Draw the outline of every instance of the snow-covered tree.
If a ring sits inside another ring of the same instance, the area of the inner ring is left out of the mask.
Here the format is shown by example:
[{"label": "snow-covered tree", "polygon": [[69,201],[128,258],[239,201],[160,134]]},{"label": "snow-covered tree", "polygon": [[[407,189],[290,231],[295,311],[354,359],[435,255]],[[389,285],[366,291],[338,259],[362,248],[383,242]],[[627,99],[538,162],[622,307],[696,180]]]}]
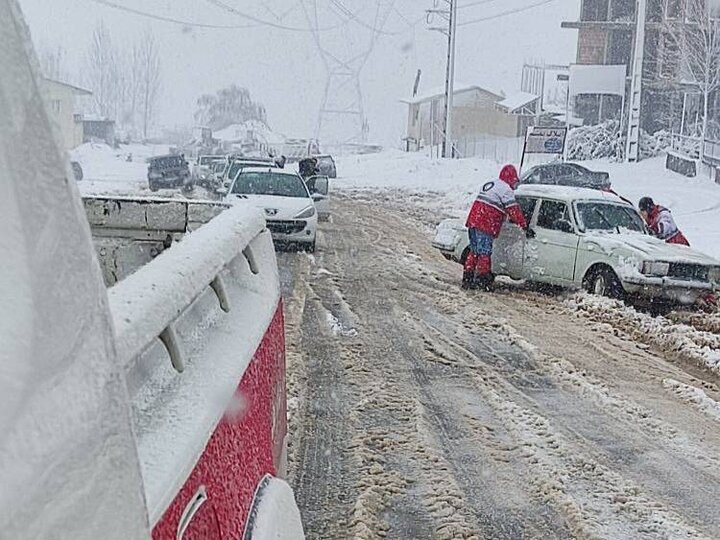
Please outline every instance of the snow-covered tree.
[{"label": "snow-covered tree", "polygon": [[93,34],[87,57],[86,84],[92,89],[95,112],[104,117],[115,118],[118,111],[118,88],[119,80],[118,57],[113,45],[110,34],[104,23],[100,22]]},{"label": "snow-covered tree", "polygon": [[148,126],[154,115],[160,89],[161,85],[161,61],[156,41],[153,34],[148,29],[142,37],[138,49],[140,69],[140,96],[142,107],[142,118],[143,136],[147,138],[148,130]]},{"label": "snow-covered tree", "polygon": [[684,16],[676,19],[666,19],[664,33],[666,37],[662,55],[663,64],[671,74],[676,84],[690,84],[696,87],[702,96],[703,105],[702,122],[702,134],[704,138],[707,134],[710,102],[714,93],[720,89],[720,22],[714,0],[686,0]]},{"label": "snow-covered tree", "polygon": [[252,100],[248,89],[235,85],[222,89],[214,95],[205,94],[198,98],[195,119],[198,124],[204,125],[216,130],[224,129],[230,125],[243,123],[250,120],[258,120],[266,123],[266,112],[263,105]]}]

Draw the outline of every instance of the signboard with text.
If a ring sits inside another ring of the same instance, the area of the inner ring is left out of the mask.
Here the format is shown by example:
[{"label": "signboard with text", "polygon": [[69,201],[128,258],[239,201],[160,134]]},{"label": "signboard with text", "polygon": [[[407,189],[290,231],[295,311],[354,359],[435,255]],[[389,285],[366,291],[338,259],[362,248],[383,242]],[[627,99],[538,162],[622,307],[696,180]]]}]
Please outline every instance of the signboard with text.
[{"label": "signboard with text", "polygon": [[528,131],[525,146],[525,154],[563,154],[567,137],[567,127],[531,127]]}]

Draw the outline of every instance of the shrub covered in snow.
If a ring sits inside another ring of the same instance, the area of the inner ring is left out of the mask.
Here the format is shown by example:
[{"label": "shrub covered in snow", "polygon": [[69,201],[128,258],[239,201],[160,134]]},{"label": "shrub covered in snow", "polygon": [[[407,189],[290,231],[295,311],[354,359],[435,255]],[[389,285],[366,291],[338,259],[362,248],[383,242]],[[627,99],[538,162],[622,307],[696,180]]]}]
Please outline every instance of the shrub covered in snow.
[{"label": "shrub covered in snow", "polygon": [[[609,120],[597,125],[578,127],[570,132],[568,138],[568,159],[578,161],[606,158],[620,160],[623,156],[626,137],[620,130],[619,122],[615,120]],[[671,134],[666,131],[659,131],[652,135],[641,130],[640,143],[640,158],[644,159],[657,156],[667,149],[671,143]]]}]

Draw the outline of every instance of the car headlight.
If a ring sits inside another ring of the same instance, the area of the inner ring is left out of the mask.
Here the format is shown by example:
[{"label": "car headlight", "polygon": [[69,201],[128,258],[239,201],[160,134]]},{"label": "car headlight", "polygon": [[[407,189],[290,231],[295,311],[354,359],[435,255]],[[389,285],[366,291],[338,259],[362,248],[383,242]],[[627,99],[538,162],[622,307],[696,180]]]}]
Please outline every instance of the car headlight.
[{"label": "car headlight", "polygon": [[316,214],[316,210],[314,206],[309,206],[297,215],[296,214],[295,219],[308,219],[312,217]]},{"label": "car headlight", "polygon": [[662,277],[667,276],[669,272],[670,267],[670,263],[663,262],[645,261],[642,265],[641,271],[643,275]]}]

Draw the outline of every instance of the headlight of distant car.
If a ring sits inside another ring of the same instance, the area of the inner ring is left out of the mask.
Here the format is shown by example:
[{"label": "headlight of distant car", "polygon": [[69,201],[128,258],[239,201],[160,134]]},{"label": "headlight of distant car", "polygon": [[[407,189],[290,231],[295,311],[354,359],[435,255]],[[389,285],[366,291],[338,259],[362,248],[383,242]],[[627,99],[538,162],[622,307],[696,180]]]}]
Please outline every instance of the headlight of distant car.
[{"label": "headlight of distant car", "polygon": [[308,219],[312,217],[316,214],[316,210],[314,206],[309,206],[297,215],[296,214],[295,219]]},{"label": "headlight of distant car", "polygon": [[712,267],[709,269],[708,276],[709,281],[715,283],[720,283],[720,267],[715,266],[717,267]]},{"label": "headlight of distant car", "polygon": [[641,271],[644,275],[662,277],[667,276],[670,268],[670,264],[665,262],[661,262],[645,261],[642,266]]}]

